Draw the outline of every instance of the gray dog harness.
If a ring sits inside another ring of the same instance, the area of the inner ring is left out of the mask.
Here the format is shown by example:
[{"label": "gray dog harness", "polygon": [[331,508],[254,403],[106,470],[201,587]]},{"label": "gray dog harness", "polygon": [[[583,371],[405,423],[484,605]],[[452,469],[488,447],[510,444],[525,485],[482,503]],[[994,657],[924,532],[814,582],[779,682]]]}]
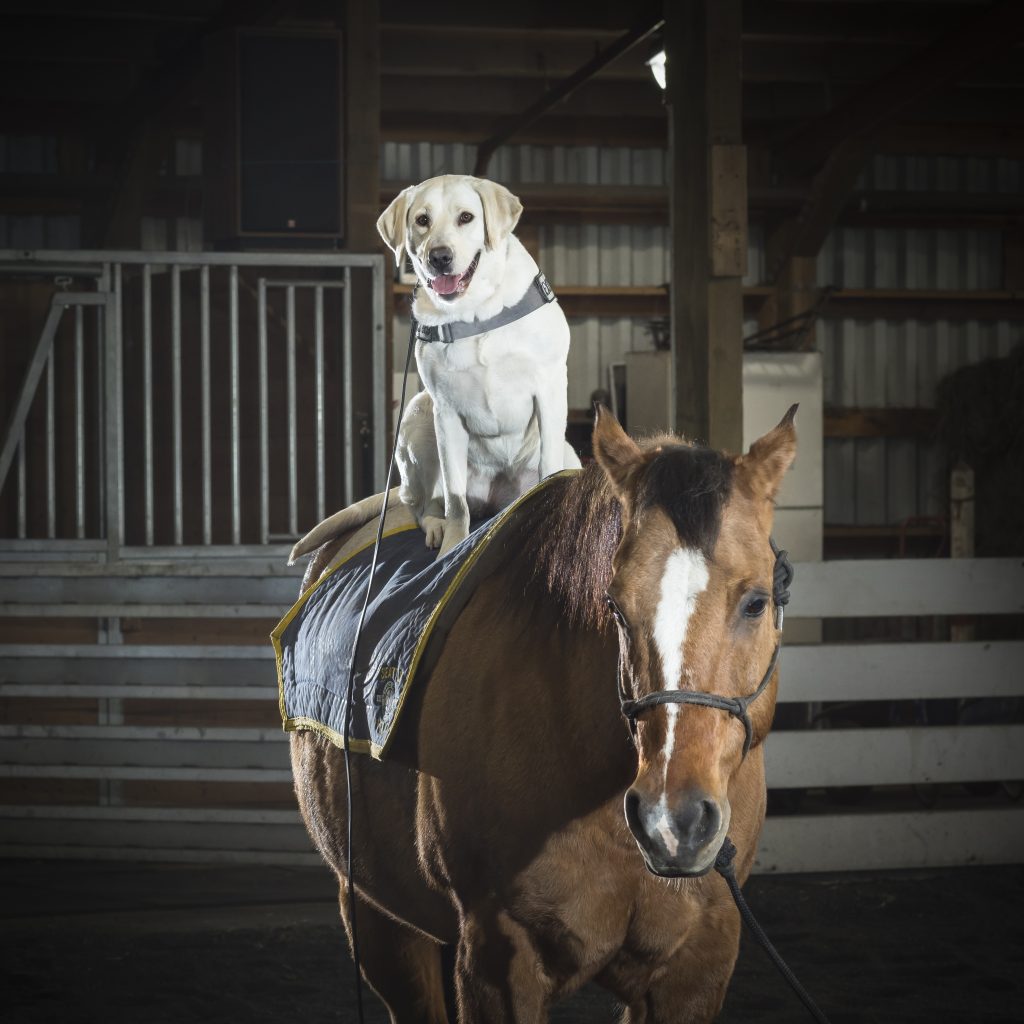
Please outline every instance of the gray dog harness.
[{"label": "gray dog harness", "polygon": [[416,341],[425,343],[440,342],[447,344],[462,339],[476,336],[499,328],[520,320],[537,309],[557,300],[555,294],[543,272],[538,272],[523,297],[511,306],[505,307],[495,316],[482,321],[456,322],[431,327],[416,323]]}]

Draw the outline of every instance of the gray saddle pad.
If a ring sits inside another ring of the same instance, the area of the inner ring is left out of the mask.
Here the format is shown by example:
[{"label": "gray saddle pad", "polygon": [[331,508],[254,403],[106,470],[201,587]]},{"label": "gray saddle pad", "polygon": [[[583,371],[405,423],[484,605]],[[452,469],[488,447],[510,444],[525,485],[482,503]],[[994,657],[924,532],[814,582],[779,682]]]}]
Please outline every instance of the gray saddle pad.
[{"label": "gray saddle pad", "polygon": [[425,547],[423,534],[417,527],[405,527],[383,537],[354,672],[352,713],[346,731],[348,677],[357,622],[365,595],[373,549],[372,544],[354,553],[330,569],[305,592],[271,634],[277,662],[281,714],[285,730],[316,730],[338,745],[357,751],[381,758],[391,742],[401,710],[418,675],[433,665],[451,627],[471,596],[485,550],[500,547],[500,533],[518,508],[542,487],[565,474],[557,474],[532,489],[498,515],[475,526],[469,537],[441,559]]}]

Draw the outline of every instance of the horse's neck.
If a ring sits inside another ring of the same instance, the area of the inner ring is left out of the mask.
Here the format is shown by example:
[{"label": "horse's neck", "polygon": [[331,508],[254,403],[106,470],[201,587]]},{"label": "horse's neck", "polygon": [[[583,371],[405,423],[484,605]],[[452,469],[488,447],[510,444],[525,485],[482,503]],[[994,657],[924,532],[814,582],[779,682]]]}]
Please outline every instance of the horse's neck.
[{"label": "horse's neck", "polygon": [[[532,672],[540,678],[544,692],[540,699],[557,712],[556,730],[580,752],[607,748],[628,750],[628,745],[622,742],[626,734],[618,703],[616,674],[618,653],[616,638],[607,631],[602,632],[591,624],[571,624],[566,620],[564,610],[555,596],[546,594],[531,607],[523,607],[520,636],[549,638],[548,642],[539,644],[529,653]],[[609,755],[606,749],[599,756],[606,760]]]}]

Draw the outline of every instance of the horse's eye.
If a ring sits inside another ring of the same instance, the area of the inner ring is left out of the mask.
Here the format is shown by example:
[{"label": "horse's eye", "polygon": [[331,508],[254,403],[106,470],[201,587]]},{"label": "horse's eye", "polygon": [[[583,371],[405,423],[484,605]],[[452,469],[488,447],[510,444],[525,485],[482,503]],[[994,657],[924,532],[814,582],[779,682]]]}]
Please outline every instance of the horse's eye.
[{"label": "horse's eye", "polygon": [[747,618],[754,619],[761,617],[767,609],[768,603],[764,597],[758,595],[754,595],[746,599],[742,608],[743,615]]},{"label": "horse's eye", "polygon": [[415,219],[415,223],[419,226],[424,228],[430,226],[430,219],[428,215],[424,214],[419,214]]},{"label": "horse's eye", "polygon": [[624,616],[615,601],[610,595],[606,595],[605,602],[617,624],[624,629],[627,629],[627,624]]},{"label": "horse's eye", "polygon": [[458,224],[463,225],[473,222],[474,216],[470,211],[464,211],[458,215]]}]

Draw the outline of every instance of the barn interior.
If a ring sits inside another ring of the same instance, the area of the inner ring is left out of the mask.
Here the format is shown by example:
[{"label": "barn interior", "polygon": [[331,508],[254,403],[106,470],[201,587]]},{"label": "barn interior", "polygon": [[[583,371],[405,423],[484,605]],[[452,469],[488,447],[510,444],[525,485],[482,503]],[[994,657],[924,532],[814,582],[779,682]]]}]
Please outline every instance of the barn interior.
[{"label": "barn interior", "polygon": [[[305,1019],[354,1019],[334,889],[297,813],[268,634],[297,597],[302,568],[285,565],[292,542],[328,513],[384,488],[407,350],[413,277],[382,244],[375,221],[399,190],[439,173],[474,174],[506,184],[525,206],[516,233],[552,283],[570,326],[568,439],[588,459],[594,402],[609,406],[634,435],[666,430],[739,453],[799,401],[800,456],[776,503],[776,536],[797,563],[775,725],[768,747],[769,814],[749,892],[826,993],[832,1020],[1012,1020],[1022,992],[1011,924],[977,931],[996,903],[1021,908],[1024,651],[1024,5],[1014,0],[688,0],[662,4],[427,5],[401,0],[190,0],[0,3],[0,855],[12,1021],[134,1019],[144,1005],[157,1020],[281,1019],[329,974]],[[793,1021],[796,1006],[747,944],[722,1020]],[[551,1019],[611,1020],[615,1005],[584,991]],[[928,944],[944,898],[963,942]],[[245,955],[249,989],[217,978]],[[830,916],[826,953],[811,914]],[[160,982],[165,956],[188,965]]]}]

